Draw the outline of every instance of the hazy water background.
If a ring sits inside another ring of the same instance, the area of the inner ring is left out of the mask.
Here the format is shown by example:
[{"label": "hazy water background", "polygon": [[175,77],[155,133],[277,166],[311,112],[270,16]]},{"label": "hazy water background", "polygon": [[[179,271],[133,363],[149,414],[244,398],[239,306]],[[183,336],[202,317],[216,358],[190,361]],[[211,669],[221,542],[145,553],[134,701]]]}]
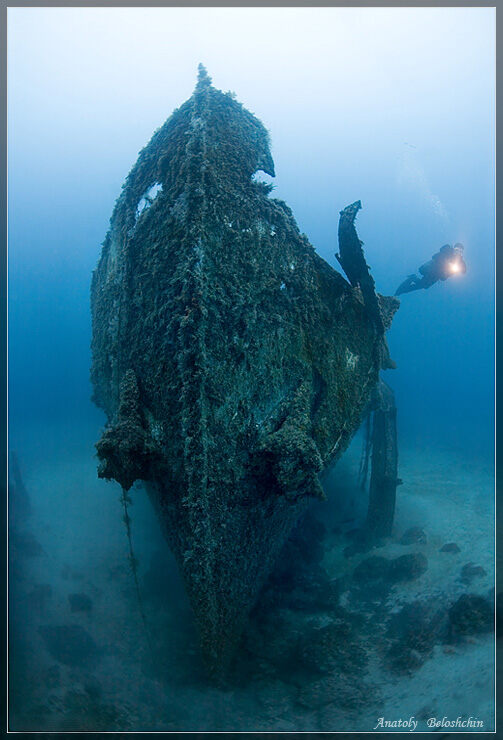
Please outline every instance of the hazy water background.
[{"label": "hazy water background", "polygon": [[[99,513],[85,501],[94,448],[105,416],[90,403],[90,280],[122,182],[152,133],[193,92],[198,62],[204,62],[216,88],[231,90],[270,129],[276,173],[274,195],[285,200],[319,254],[336,267],[338,211],[356,199],[363,201],[357,228],[379,292],[393,294],[398,284],[445,243],[464,242],[467,275],[404,297],[388,338],[397,369],[383,375],[397,394],[400,449],[430,452],[440,446],[491,468],[493,458],[494,266],[494,8],[383,9],[61,9],[9,8],[9,289],[10,447],[17,450],[33,489],[40,470],[45,470],[40,503],[61,535],[59,547],[89,545],[98,558],[110,536],[115,515],[120,520],[114,488],[93,479],[93,495],[114,496],[114,505],[99,504]],[[87,461],[81,471],[75,460]],[[114,535],[123,536],[119,523]]]},{"label": "hazy water background", "polygon": [[320,254],[333,265],[339,209],[359,198],[363,202],[358,227],[379,291],[388,294],[444,243],[464,242],[468,275],[405,297],[388,339],[399,369],[386,375],[398,395],[401,434],[444,436],[467,449],[492,450],[494,298],[494,17],[493,9],[57,9],[9,8],[9,240],[10,402],[11,435],[34,419],[98,417],[89,404],[89,285],[115,200],[125,176],[153,132],[193,92],[197,62],[203,61],[218,88],[234,90],[243,104],[258,115],[270,131],[277,176],[275,194],[289,203],[299,224]]}]

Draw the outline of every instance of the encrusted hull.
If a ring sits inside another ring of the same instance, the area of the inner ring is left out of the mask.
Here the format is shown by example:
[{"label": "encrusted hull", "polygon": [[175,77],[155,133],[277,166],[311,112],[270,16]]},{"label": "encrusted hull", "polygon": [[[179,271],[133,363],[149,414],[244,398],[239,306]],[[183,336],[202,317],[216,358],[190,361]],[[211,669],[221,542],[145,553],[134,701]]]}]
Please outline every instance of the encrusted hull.
[{"label": "encrusted hull", "polygon": [[301,499],[295,503],[271,498],[264,504],[222,508],[212,520],[198,544],[211,556],[202,560],[186,557],[187,547],[191,546],[192,539],[189,531],[186,538],[180,537],[180,516],[175,502],[169,504],[170,492],[161,484],[146,483],[147,491],[161,522],[165,536],[181,570],[195,616],[204,658],[210,672],[218,676],[224,675],[237,647],[250,610],[275,564],[282,547],[299,517],[308,505],[308,499]]},{"label": "encrusted hull", "polygon": [[[141,153],[118,199],[92,284],[94,400],[107,412],[109,423],[97,446],[102,478],[115,479],[127,490],[135,480],[144,480],[181,569],[201,633],[203,651],[211,669],[220,673],[229,661],[248,614],[293,525],[311,497],[323,495],[318,479],[321,471],[341,454],[359,425],[385,357],[384,331],[396,306],[381,297],[370,306],[357,281],[353,286],[315,253],[284,202],[269,198],[270,187],[251,178],[258,169],[275,174],[266,132],[261,123],[230,96],[214,89],[203,69],[193,96],[171,116]],[[360,248],[352,227],[357,208],[345,219],[353,240],[349,246]]]}]

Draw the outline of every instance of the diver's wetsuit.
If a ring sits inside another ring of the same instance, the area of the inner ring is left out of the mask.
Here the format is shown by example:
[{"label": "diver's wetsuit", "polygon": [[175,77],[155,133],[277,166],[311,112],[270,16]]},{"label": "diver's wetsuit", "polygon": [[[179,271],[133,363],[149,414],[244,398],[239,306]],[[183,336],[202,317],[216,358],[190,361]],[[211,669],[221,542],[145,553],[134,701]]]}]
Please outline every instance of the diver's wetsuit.
[{"label": "diver's wetsuit", "polygon": [[427,289],[439,280],[443,281],[455,274],[462,274],[466,273],[466,265],[462,257],[463,247],[461,244],[457,244],[453,247],[450,245],[445,245],[426,263],[419,268],[422,278],[414,274],[408,276],[400,285],[394,295],[396,295],[421,289]]}]

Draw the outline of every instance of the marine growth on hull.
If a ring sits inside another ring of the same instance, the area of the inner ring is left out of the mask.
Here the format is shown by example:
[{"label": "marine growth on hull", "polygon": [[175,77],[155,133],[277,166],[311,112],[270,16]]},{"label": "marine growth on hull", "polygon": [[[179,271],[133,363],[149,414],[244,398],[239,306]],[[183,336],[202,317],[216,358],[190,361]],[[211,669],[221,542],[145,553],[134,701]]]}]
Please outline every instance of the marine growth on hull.
[{"label": "marine growth on hull", "polygon": [[266,128],[232,96],[215,89],[202,66],[193,96],[174,112],[139,155],[117,201],[92,284],[94,401],[107,413],[108,424],[98,444],[99,476],[117,481],[126,491],[138,480],[144,482],[180,568],[194,612],[204,657],[211,673],[223,675],[234,654],[250,612],[291,531],[313,497],[324,497],[318,476],[343,453],[373,402],[381,368],[390,365],[384,335],[399,301],[377,296],[353,225],[359,202],[342,211],[340,229],[340,261],[350,282],[317,255],[284,202],[270,197],[271,187],[252,178],[258,170],[275,176]]}]

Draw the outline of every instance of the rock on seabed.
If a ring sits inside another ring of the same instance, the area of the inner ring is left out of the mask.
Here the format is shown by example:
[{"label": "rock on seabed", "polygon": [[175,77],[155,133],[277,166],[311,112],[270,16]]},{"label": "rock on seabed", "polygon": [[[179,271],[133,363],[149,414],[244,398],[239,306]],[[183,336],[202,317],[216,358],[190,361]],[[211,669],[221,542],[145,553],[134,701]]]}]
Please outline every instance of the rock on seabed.
[{"label": "rock on seabed", "polygon": [[[92,283],[92,375],[95,402],[105,410],[109,422],[97,446],[101,475],[129,489],[135,480],[144,481],[183,575],[199,629],[203,654],[211,672],[222,675],[233,655],[248,614],[285,541],[310,499],[323,496],[318,478],[321,471],[341,455],[359,425],[382,364],[384,337],[367,309],[359,286],[354,287],[317,255],[284,202],[269,196],[271,187],[252,178],[258,170],[275,175],[268,134],[260,121],[230,95],[215,89],[202,65],[194,95],[172,114],[140,154],[118,198]],[[387,329],[398,303],[395,299],[378,297]]]}]

